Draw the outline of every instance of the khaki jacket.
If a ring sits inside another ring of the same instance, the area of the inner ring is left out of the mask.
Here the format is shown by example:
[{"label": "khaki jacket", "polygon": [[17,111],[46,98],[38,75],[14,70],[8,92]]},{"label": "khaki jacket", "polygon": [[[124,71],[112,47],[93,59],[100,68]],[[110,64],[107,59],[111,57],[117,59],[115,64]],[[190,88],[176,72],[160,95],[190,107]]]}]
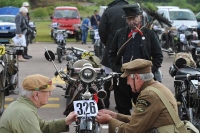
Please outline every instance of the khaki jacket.
[{"label": "khaki jacket", "polygon": [[0,133],[57,133],[69,131],[69,126],[66,127],[65,120],[66,119],[62,119],[50,121],[47,122],[41,119],[37,114],[37,108],[32,101],[31,102],[28,98],[21,96],[15,101],[10,104],[3,114],[0,120]]},{"label": "khaki jacket", "polygon": [[174,123],[171,117],[166,108],[159,97],[152,91],[148,89],[149,84],[150,85],[156,88],[160,89],[170,102],[177,113],[177,104],[175,99],[171,91],[159,82],[154,84],[151,84],[156,81],[152,80],[147,82],[146,82],[142,85],[141,90],[142,90],[139,96],[138,97],[135,108],[131,116],[129,116],[121,114],[117,114],[117,119],[112,118],[109,122],[109,133],[148,133],[149,130],[163,126],[174,124]]}]

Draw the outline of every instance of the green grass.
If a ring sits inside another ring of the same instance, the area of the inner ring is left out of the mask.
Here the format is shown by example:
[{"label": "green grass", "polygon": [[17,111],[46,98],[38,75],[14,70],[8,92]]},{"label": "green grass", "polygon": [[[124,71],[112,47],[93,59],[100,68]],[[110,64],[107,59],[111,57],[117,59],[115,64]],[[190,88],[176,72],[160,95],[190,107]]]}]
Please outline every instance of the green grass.
[{"label": "green grass", "polygon": [[[36,24],[37,34],[36,41],[39,42],[54,42],[54,40],[52,40],[50,34],[49,34],[51,29],[49,28],[51,27],[47,26],[51,24],[51,21],[47,21],[39,22],[39,21],[34,24]],[[67,42],[74,42],[76,41],[75,38],[67,38]],[[87,42],[91,42],[91,39],[89,37],[89,33],[88,35]]]}]

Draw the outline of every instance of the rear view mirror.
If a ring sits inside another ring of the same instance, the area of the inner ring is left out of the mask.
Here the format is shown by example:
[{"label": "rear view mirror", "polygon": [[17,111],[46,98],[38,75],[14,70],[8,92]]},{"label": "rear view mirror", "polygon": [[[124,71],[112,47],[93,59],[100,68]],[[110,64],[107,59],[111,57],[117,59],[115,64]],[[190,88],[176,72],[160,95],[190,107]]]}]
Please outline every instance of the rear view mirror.
[{"label": "rear view mirror", "polygon": [[47,50],[44,55],[45,55],[45,58],[49,61],[54,61],[55,60],[55,56],[53,52],[49,50]]}]

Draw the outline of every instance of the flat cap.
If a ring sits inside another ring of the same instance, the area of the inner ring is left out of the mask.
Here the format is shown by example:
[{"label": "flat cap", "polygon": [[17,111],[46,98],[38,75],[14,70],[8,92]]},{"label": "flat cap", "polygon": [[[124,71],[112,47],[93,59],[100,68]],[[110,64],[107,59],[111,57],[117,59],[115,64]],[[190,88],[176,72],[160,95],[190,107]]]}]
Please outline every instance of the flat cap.
[{"label": "flat cap", "polygon": [[23,80],[22,87],[23,85],[24,90],[33,91],[51,91],[55,89],[55,87],[52,83],[52,80],[49,78],[45,76],[38,74],[34,74],[36,75],[31,75],[27,77]]},{"label": "flat cap", "polygon": [[121,76],[122,78],[125,77],[129,76],[131,74],[137,74],[135,73],[140,74],[150,73],[151,71],[152,62],[148,60],[140,59],[136,59],[132,61],[127,63],[123,64],[123,66],[122,66],[125,71],[124,72]]}]

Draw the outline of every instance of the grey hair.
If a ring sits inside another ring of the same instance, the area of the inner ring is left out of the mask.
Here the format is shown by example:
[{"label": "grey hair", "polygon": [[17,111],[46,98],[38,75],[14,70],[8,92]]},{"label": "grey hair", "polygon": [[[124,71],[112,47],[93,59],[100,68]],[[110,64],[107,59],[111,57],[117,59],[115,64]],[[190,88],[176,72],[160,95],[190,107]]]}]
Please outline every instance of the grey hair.
[{"label": "grey hair", "polygon": [[21,91],[21,95],[27,97],[28,97],[32,96],[32,92],[34,91],[30,91],[22,89]]},{"label": "grey hair", "polygon": [[[153,73],[146,73],[144,74],[138,74],[143,81],[148,81],[153,79],[154,77]],[[131,74],[131,78],[134,78],[134,74]]]},{"label": "grey hair", "polygon": [[25,7],[21,7],[19,10],[20,13],[28,13],[28,9]]}]

